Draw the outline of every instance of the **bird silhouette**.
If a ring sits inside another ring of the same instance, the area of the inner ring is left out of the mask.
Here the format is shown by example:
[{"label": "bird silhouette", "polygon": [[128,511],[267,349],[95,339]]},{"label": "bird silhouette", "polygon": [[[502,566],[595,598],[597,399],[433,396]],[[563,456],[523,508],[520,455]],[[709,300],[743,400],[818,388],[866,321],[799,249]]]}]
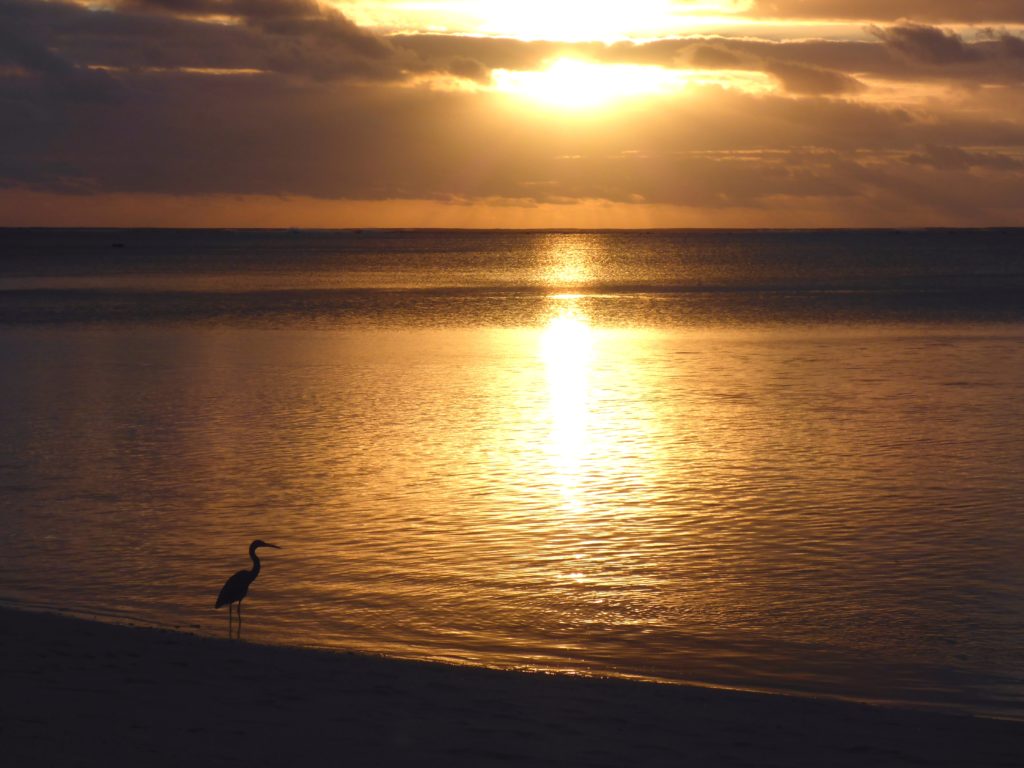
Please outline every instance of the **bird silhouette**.
[{"label": "bird silhouette", "polygon": [[229,609],[229,639],[232,635],[232,604],[237,604],[238,622],[237,636],[240,640],[242,618],[241,613],[241,602],[246,597],[249,587],[259,574],[261,567],[260,560],[256,554],[256,550],[261,547],[281,548],[279,546],[255,539],[249,546],[249,555],[253,562],[253,568],[249,570],[240,570],[227,579],[216,600],[215,609],[227,604]]}]

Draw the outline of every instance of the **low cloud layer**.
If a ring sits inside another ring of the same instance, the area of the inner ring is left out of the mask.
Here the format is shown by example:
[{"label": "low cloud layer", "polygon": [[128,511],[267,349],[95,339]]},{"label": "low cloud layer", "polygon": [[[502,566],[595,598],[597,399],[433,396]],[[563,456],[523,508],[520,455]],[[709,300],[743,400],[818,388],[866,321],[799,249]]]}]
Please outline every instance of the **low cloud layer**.
[{"label": "low cloud layer", "polygon": [[1024,4],[1016,0],[753,0],[746,14],[756,18],[887,21],[910,19],[933,23],[1003,23],[1024,24]]},{"label": "low cloud layer", "polygon": [[[452,205],[565,206],[597,200],[620,206],[670,206],[709,212],[717,223],[725,211],[792,209],[858,210],[858,225],[902,207],[956,223],[1024,223],[1024,39],[1002,27],[956,30],[918,21],[877,22],[847,39],[764,39],[717,36],[614,43],[570,43],[428,34],[385,36],[357,26],[338,11],[310,0],[125,0],[99,11],[68,3],[0,0],[0,188],[75,199],[101,195],[274,196],[343,201],[428,201]],[[590,114],[568,114],[537,108],[491,89],[495,70],[537,71],[559,56],[674,69],[695,80],[685,90]],[[803,13],[828,3],[779,3],[770,13]],[[979,3],[994,21],[1014,3]],[[745,76],[758,87],[736,86]],[[870,10],[876,3],[847,4]]]}]

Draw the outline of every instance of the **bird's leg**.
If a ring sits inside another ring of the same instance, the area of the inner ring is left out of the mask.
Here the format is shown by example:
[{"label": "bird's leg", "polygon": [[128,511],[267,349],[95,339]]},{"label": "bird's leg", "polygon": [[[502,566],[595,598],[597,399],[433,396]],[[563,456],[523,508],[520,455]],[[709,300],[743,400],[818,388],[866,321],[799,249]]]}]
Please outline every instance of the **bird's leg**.
[{"label": "bird's leg", "polygon": [[229,635],[229,639],[233,639],[233,617],[232,604],[228,603]]},{"label": "bird's leg", "polygon": [[240,641],[242,621],[242,617],[241,610],[242,600],[240,599],[237,604],[238,614],[238,623],[237,636]]}]

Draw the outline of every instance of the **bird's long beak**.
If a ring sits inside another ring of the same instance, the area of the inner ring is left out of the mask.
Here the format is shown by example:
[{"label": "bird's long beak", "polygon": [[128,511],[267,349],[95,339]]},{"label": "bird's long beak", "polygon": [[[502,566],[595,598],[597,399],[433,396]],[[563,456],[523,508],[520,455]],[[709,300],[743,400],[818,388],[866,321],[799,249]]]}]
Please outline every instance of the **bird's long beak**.
[{"label": "bird's long beak", "polygon": [[280,549],[281,547],[277,545],[268,543],[264,543],[264,546],[273,548]]}]

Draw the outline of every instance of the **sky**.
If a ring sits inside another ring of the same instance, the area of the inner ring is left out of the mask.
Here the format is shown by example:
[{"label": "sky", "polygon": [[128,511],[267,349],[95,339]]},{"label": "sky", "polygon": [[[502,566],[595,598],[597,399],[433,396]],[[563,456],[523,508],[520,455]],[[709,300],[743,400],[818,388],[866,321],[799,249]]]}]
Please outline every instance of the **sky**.
[{"label": "sky", "polygon": [[463,227],[697,227],[1024,226],[1024,0],[514,0],[0,0],[0,226]]}]

